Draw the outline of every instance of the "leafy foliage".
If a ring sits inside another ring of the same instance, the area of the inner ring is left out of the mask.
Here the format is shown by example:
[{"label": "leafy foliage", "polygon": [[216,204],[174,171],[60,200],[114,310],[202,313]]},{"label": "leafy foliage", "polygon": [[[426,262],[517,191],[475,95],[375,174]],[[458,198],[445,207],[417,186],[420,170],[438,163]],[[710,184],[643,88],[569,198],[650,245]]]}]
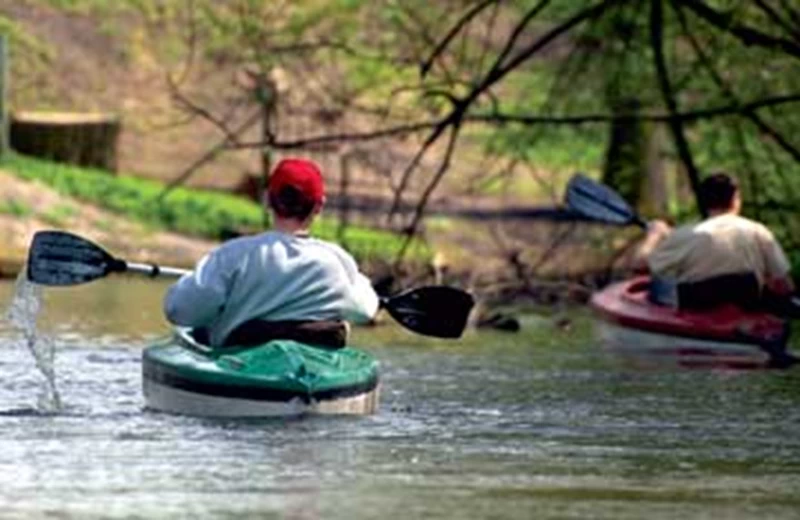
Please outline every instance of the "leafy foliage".
[{"label": "leafy foliage", "polygon": [[[344,0],[195,0],[185,3],[150,0],[36,0],[76,10],[137,12],[145,19],[168,64],[182,56],[200,55],[223,68],[252,67],[265,76],[277,69],[287,71],[290,94],[282,98],[280,107],[292,122],[306,117],[300,128],[276,128],[270,145],[274,150],[302,148],[302,134],[317,134],[319,113],[335,114],[322,130],[385,128],[418,122],[433,123],[397,137],[401,148],[428,142],[435,144],[401,166],[401,179],[392,171],[391,187],[413,186],[427,193],[438,187],[437,165],[449,170],[444,184],[457,192],[478,150],[485,156],[533,170],[544,169],[553,187],[566,176],[558,174],[580,170],[596,173],[603,168],[611,118],[627,115],[620,107],[633,100],[639,108],[644,136],[665,135],[656,155],[677,185],[694,186],[703,175],[715,169],[728,169],[742,179],[746,213],[773,225],[789,250],[800,250],[800,219],[793,210],[800,202],[800,115],[796,101],[768,107],[744,108],[753,101],[800,95],[800,10],[789,0],[514,0],[510,1]],[[487,168],[482,182],[470,183],[489,193],[500,192],[506,178]],[[690,190],[688,195],[673,201],[674,215],[691,218],[696,211]],[[515,192],[530,194],[533,181]],[[160,217],[168,222],[178,218],[168,213]],[[725,113],[690,115],[722,109]],[[225,111],[220,110],[216,121],[225,120]],[[670,131],[653,132],[658,125]]]},{"label": "leafy foliage", "polygon": [[[155,181],[125,176],[113,176],[107,172],[44,161],[10,153],[1,165],[21,178],[43,182],[63,194],[89,202],[156,227],[217,240],[226,231],[243,229],[248,230],[261,229],[264,217],[261,207],[256,203],[224,193],[177,188],[159,203],[159,198],[164,186]],[[341,237],[337,221],[322,217],[315,222],[312,232],[321,239],[343,242],[353,255],[360,260],[391,260],[402,246],[402,239],[390,232],[349,226]],[[412,259],[426,259],[429,253],[422,243],[414,242]],[[2,211],[24,216],[30,211],[10,203]],[[51,216],[54,221],[61,219],[72,210],[65,208],[54,208]]]}]

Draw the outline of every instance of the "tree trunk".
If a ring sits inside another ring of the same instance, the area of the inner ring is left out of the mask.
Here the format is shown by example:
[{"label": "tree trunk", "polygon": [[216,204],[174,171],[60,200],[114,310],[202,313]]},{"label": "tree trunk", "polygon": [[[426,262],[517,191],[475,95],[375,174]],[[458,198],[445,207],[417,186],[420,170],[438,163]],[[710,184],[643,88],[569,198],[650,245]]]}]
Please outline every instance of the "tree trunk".
[{"label": "tree trunk", "polygon": [[669,213],[671,197],[675,191],[670,185],[666,168],[666,164],[663,157],[664,129],[661,125],[651,123],[646,126],[647,130],[646,159],[646,177],[643,198],[640,202],[639,210],[643,214],[663,218]]},{"label": "tree trunk", "polygon": [[[646,139],[643,123],[635,119],[622,119],[611,122],[610,137],[606,153],[602,179],[604,183],[614,188],[633,206],[637,207],[642,197],[642,189],[645,177],[647,156]],[[615,101],[611,107],[615,114],[626,115],[636,114],[639,109],[639,103],[635,98]]]},{"label": "tree trunk", "polygon": [[10,69],[8,62],[8,41],[6,35],[0,34],[0,158],[7,152],[9,147],[8,136],[9,129],[8,114],[9,71]]}]

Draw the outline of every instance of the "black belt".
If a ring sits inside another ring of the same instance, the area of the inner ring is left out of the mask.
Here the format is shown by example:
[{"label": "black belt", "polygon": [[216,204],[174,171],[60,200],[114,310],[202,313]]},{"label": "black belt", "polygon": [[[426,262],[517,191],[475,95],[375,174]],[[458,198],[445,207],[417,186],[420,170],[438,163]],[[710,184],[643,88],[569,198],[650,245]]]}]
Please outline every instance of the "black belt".
[{"label": "black belt", "polygon": [[338,349],[346,346],[348,338],[348,328],[346,323],[342,321],[320,321],[298,320],[268,321],[255,319],[243,323],[236,327],[225,339],[223,346],[253,346],[262,344],[272,340],[292,340],[312,345],[333,349]]}]

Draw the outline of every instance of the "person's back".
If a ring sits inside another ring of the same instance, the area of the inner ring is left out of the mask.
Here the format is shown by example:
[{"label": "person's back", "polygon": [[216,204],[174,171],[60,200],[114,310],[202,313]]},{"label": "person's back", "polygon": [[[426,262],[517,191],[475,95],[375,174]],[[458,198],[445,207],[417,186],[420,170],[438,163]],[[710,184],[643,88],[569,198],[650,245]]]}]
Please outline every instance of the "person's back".
[{"label": "person's back", "polygon": [[769,229],[759,223],[732,213],[723,213],[709,218],[701,222],[682,226],[673,231],[649,254],[648,261],[650,271],[658,276],[670,279],[677,283],[695,282],[718,276],[746,272],[754,273],[762,286],[770,279],[785,276],[788,270],[788,263]]},{"label": "person's back", "polygon": [[312,238],[271,231],[256,236],[240,238],[225,243],[199,265],[192,277],[188,277],[172,287],[165,298],[165,314],[170,321],[186,326],[207,328],[211,345],[221,345],[237,327],[251,320],[261,320],[267,322],[344,320],[360,323],[370,320],[376,309],[361,303],[373,298],[371,285],[359,272],[350,255],[336,245]]},{"label": "person's back", "polygon": [[366,276],[360,273],[354,259],[338,245],[309,237],[307,229],[324,204],[324,184],[317,165],[303,159],[288,159],[280,162],[271,176],[268,189],[270,206],[275,220],[274,230],[255,236],[232,240],[215,249],[200,261],[193,272],[183,277],[169,289],[164,301],[165,316],[172,323],[205,331],[212,346],[258,343],[270,339],[313,339],[331,346],[342,346],[346,338],[345,320],[360,323],[370,321],[378,311],[379,300]]},{"label": "person's back", "polygon": [[[721,173],[709,176],[700,184],[700,202],[710,216],[701,222],[687,225],[671,230],[665,223],[658,221],[651,226],[643,249],[646,253],[649,271],[658,280],[655,285],[663,288],[673,284],[685,294],[698,295],[707,303],[722,302],[730,295],[737,292],[737,288],[728,286],[732,280],[743,280],[742,293],[755,294],[759,300],[764,292],[783,297],[792,293],[794,287],[790,277],[790,265],[782,249],[770,231],[762,224],[740,216],[741,202],[738,186],[730,176]],[[695,302],[680,302],[676,295],[663,297],[663,293],[654,295],[657,301],[669,301],[673,304],[692,306]]]}]

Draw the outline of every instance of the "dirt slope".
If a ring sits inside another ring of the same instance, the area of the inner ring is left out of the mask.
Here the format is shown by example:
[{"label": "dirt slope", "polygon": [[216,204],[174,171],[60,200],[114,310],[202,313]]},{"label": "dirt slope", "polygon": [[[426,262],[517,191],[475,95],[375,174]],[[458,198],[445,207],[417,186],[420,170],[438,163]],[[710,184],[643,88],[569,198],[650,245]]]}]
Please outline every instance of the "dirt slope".
[{"label": "dirt slope", "polygon": [[4,208],[0,216],[0,276],[14,276],[25,260],[30,242],[35,232],[42,229],[61,229],[78,234],[96,242],[116,256],[135,262],[146,262],[183,267],[190,267],[215,244],[211,241],[196,239],[172,233],[156,231],[85,203],[61,195],[41,183],[23,181],[0,169],[0,185],[2,189],[0,196],[0,207]]}]

